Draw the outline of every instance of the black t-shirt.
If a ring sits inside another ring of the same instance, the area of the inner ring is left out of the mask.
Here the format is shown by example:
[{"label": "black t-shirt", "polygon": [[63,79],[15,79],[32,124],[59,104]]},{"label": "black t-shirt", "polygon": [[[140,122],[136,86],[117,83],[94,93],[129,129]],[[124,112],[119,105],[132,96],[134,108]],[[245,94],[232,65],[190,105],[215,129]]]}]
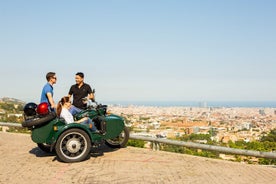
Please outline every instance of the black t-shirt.
[{"label": "black t-shirt", "polygon": [[92,91],[90,85],[89,85],[85,83],[79,88],[77,84],[71,86],[70,91],[69,89],[69,94],[72,95],[73,95],[73,105],[79,108],[84,109],[86,106],[87,105],[83,103],[82,98],[84,98],[88,96],[88,94],[92,93]]}]

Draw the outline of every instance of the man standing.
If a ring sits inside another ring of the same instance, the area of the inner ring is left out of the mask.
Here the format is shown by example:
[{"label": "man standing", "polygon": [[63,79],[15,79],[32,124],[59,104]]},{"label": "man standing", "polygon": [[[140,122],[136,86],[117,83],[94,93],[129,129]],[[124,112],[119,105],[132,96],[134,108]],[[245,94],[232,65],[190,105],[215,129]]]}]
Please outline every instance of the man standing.
[{"label": "man standing", "polygon": [[84,103],[83,102],[83,98],[88,98],[94,100],[94,95],[91,88],[89,84],[84,83],[84,75],[82,72],[78,72],[77,74],[76,72],[75,78],[76,84],[72,85],[69,91],[69,95],[68,93],[69,99],[73,94],[73,105],[69,110],[73,115],[81,111],[81,110],[86,108],[86,104]]},{"label": "man standing", "polygon": [[55,108],[55,104],[53,98],[53,85],[57,83],[56,82],[57,78],[55,73],[53,72],[49,72],[46,74],[46,78],[47,82],[44,86],[42,90],[41,95],[40,103],[44,102],[48,103],[49,109],[49,110],[53,112]]}]

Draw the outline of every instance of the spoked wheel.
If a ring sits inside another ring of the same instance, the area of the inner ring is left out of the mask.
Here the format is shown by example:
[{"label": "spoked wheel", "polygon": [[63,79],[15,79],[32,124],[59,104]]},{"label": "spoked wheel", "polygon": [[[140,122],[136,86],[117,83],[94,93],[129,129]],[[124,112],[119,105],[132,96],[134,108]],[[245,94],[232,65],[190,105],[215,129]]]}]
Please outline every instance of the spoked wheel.
[{"label": "spoked wheel", "polygon": [[129,137],[129,131],[127,127],[124,127],[124,129],[122,131],[116,138],[110,139],[105,140],[106,145],[107,145],[112,148],[121,148],[125,147],[128,141]]},{"label": "spoked wheel", "polygon": [[57,155],[61,161],[66,162],[77,162],[85,160],[88,156],[90,152],[91,146],[91,141],[89,135],[84,131],[80,129],[69,129],[61,134],[58,139],[55,148]]},{"label": "spoked wheel", "polygon": [[54,151],[51,151],[51,145],[43,143],[37,143],[38,147],[43,151],[47,153],[51,153]]}]

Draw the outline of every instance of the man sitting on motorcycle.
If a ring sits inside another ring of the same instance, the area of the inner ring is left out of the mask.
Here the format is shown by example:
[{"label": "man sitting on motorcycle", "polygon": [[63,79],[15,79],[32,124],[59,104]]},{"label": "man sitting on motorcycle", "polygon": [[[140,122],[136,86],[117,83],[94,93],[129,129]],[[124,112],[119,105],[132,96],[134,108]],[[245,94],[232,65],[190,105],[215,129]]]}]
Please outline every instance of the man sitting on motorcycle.
[{"label": "man sitting on motorcycle", "polygon": [[84,83],[84,75],[82,72],[78,72],[77,74],[76,72],[75,78],[76,84],[72,85],[69,91],[68,95],[69,99],[72,95],[73,97],[73,104],[69,110],[71,113],[72,114],[74,115],[87,107],[87,104],[82,100],[86,98],[89,99],[94,100],[94,93],[91,88],[89,84]]}]

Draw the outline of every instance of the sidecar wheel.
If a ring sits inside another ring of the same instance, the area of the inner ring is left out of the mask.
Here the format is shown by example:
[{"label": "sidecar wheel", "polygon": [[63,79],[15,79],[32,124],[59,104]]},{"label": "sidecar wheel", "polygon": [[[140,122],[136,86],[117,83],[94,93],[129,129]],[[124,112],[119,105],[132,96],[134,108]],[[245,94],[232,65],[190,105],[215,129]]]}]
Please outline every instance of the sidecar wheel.
[{"label": "sidecar wheel", "polygon": [[51,149],[51,145],[42,143],[37,143],[38,147],[43,151],[47,153],[51,153],[54,151],[50,151]]},{"label": "sidecar wheel", "polygon": [[121,148],[126,147],[127,141],[128,143],[129,135],[129,131],[127,127],[124,127],[123,131],[120,134],[120,135],[115,138],[111,139],[109,139],[105,140],[105,144],[110,147],[113,148]]},{"label": "sidecar wheel", "polygon": [[91,141],[89,135],[84,131],[80,129],[70,129],[62,133],[59,137],[56,144],[55,149],[58,157],[61,161],[69,163],[74,162],[79,162],[85,160],[88,156],[90,152],[91,148]]}]

